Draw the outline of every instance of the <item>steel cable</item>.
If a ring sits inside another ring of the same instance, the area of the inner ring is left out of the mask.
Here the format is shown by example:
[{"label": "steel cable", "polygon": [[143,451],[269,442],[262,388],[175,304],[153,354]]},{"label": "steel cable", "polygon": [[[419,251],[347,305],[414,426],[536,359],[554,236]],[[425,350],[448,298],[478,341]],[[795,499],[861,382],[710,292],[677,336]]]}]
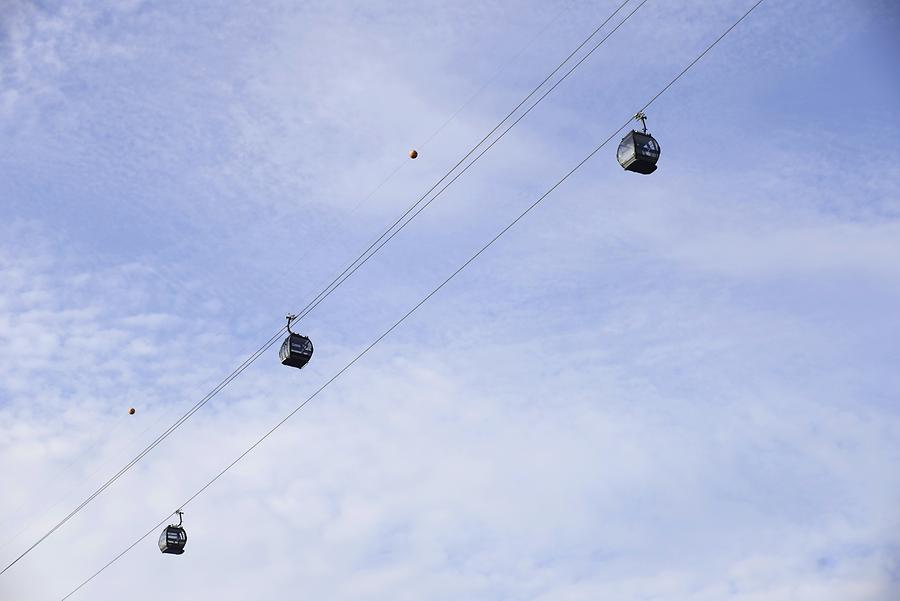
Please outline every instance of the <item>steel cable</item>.
[{"label": "steel cable", "polygon": [[[513,115],[530,99],[614,18],[631,0],[625,0],[589,35],[486,135],[474,146],[443,176],[434,184],[333,280],[297,314],[301,317],[307,314],[338,287],[363,264],[435,199],[431,198],[420,210],[416,210],[423,201],[461,165]],[[40,537],[0,571],[1,576],[81,511],[148,454],[251,365],[278,340],[287,328],[283,326],[200,400],[130,461],[61,520]],[[446,185],[452,183],[500,139],[497,138]],[[577,63],[576,68],[607,39],[608,35]],[[616,26],[615,31],[635,13],[636,8]],[[573,67],[554,85],[551,91],[575,69]],[[544,93],[525,113],[529,112],[548,94]],[[649,0],[642,0],[638,8]],[[414,211],[413,217],[403,222]],[[521,120],[523,113],[513,125]],[[500,137],[510,130],[510,126]],[[395,231],[395,227],[402,223],[399,228]]]},{"label": "steel cable", "polygon": [[[437,286],[314,392],[265,433],[255,442],[180,505],[181,508],[185,507],[204,492],[265,440],[344,373],[437,293],[536,207],[620,133],[633,121],[629,119],[591,151],[547,190]],[[760,5],[765,0],[758,0],[752,6],[674,77],[641,108],[641,112],[648,108]],[[69,598],[109,567],[167,521],[174,511],[146,533],[137,539],[111,560],[62,598],[63,601]]]}]

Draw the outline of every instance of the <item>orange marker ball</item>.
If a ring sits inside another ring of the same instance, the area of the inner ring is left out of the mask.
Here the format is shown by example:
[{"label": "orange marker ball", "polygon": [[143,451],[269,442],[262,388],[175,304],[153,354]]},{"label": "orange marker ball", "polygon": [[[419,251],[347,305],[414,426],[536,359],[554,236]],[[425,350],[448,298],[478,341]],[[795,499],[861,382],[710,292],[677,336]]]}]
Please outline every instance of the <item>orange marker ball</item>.
[{"label": "orange marker ball", "polygon": [[418,154],[417,150],[413,149],[411,151],[410,149],[409,156],[412,160],[413,159],[417,158]]}]

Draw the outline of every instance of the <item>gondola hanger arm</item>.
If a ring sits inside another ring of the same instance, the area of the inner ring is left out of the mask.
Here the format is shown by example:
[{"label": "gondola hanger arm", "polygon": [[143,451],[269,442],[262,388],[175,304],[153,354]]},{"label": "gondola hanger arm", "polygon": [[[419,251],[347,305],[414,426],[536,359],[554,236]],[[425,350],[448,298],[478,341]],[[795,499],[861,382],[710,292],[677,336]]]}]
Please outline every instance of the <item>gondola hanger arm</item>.
[{"label": "gondola hanger arm", "polygon": [[639,111],[639,112],[635,114],[634,119],[641,121],[642,125],[643,133],[647,134],[646,122],[647,116],[643,111]]}]

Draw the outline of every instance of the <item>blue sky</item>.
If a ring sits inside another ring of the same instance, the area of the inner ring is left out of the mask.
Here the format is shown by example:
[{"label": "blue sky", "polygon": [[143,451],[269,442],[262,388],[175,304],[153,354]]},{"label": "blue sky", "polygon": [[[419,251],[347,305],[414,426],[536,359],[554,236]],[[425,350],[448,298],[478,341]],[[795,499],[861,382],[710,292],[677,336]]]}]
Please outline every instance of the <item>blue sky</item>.
[{"label": "blue sky", "polygon": [[[900,288],[900,150],[897,9],[891,1],[766,2],[647,112],[663,151],[658,172],[647,178],[622,172],[613,146],[603,150],[473,265],[247,459],[185,509],[190,542],[183,557],[163,557],[151,536],[83,590],[80,597],[152,599],[164,588],[190,598],[268,598],[292,592],[327,599],[433,599],[888,600],[900,593],[900,378],[897,374]],[[355,3],[243,2],[0,2],[0,475],[9,483],[0,499],[1,558],[12,559],[233,369],[450,167],[613,9],[615,2]],[[619,126],[750,5],[748,1],[652,0],[409,227],[298,326],[317,344],[314,360],[301,372],[280,367],[271,351],[124,478],[0,579],[0,597],[26,601],[61,597],[170,511],[313,391]]]}]

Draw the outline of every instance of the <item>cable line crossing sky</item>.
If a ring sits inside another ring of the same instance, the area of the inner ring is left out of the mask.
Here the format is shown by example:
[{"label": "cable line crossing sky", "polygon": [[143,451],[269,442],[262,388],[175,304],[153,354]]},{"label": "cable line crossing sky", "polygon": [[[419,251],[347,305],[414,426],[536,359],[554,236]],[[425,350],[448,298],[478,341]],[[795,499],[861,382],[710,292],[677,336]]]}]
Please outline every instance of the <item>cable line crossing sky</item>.
[{"label": "cable line crossing sky", "polygon": [[[284,596],[286,590],[332,601],[551,599],[791,599],[893,601],[900,597],[897,569],[900,538],[900,374],[895,367],[900,328],[900,177],[895,177],[900,125],[882,116],[900,113],[900,5],[882,0],[763,2],[704,56],[699,56],[757,0],[432,3],[423,7],[381,0],[310,3],[269,0],[195,3],[137,2],[7,3],[0,24],[0,476],[8,484],[0,498],[5,533],[0,570],[88,498],[89,503],[0,577],[0,600],[31,601],[89,596],[152,601],[160,595],[227,601]],[[544,83],[534,88],[614,11],[619,11]],[[92,494],[133,459],[139,459],[94,498]],[[307,315],[284,332],[287,311]]]},{"label": "cable line crossing sky", "polygon": [[[534,108],[638,11],[649,0],[642,0],[605,36],[596,44],[507,128],[460,171],[453,176],[433,197],[423,204],[424,200],[453,173],[513,115],[530,99],[623,9],[631,0],[625,0],[595,29],[493,128],[374,241],[303,308],[296,315],[297,322],[304,318],[402,230]],[[225,378],[123,467],[1,570],[1,576],[75,516],[126,473],[249,367],[266,351],[280,339],[288,326],[282,326]]]},{"label": "cable line crossing sky", "polygon": [[[606,138],[525,209],[432,290],[380,335],[361,351],[349,362],[243,452],[192,495],[185,500],[177,511],[181,510],[202,494],[220,478],[241,461],[305,406],[348,370],[360,359],[392,332],[503,236],[592,158],[633,121],[629,118],[624,124]],[[639,112],[645,111],[758,7],[765,0],[758,0],[664,86],[641,108]],[[71,597],[114,563],[169,520],[176,512],[168,515],[61,599],[64,601]]]}]

